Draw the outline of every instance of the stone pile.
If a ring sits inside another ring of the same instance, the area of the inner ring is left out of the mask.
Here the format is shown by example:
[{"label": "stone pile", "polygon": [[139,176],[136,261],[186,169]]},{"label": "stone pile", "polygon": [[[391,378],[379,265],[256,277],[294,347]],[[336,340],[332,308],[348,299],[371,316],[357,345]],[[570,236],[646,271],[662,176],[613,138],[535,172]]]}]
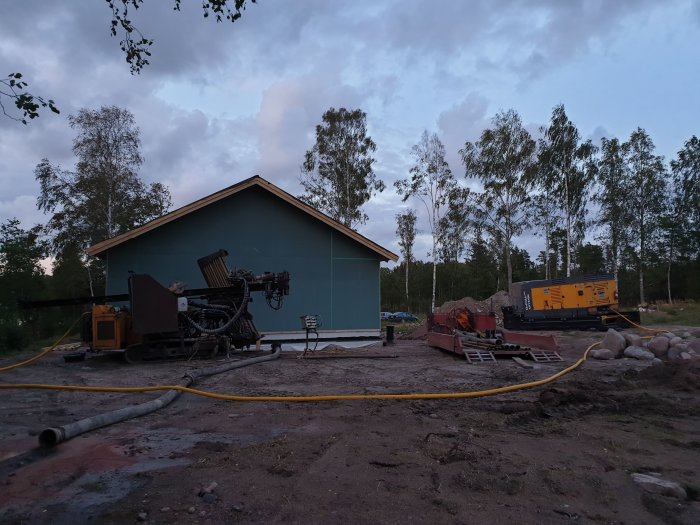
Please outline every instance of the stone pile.
[{"label": "stone pile", "polygon": [[665,360],[673,361],[680,360],[700,359],[700,330],[687,331],[677,335],[670,332],[666,332],[656,335],[649,339],[634,333],[621,333],[613,329],[609,329],[599,347],[589,352],[592,358],[604,360],[625,357],[661,363]]}]

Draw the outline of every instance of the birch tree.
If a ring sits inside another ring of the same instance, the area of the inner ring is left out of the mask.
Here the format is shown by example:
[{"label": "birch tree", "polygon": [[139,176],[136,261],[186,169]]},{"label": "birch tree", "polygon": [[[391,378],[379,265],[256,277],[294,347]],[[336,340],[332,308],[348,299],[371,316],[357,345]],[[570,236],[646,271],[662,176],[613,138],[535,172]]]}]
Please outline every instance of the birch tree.
[{"label": "birch tree", "polygon": [[505,255],[508,285],[513,283],[513,270],[511,253],[513,245],[513,238],[519,234],[527,227],[530,216],[530,191],[534,186],[535,154],[535,142],[522,124],[520,117],[514,109],[506,112],[500,112],[492,119],[491,128],[484,130],[479,140],[473,143],[467,141],[460,153],[465,169],[465,176],[479,181],[483,187],[483,192],[475,196],[476,207],[475,211],[485,223],[491,226],[493,239],[501,239],[501,252]]},{"label": "birch tree", "polygon": [[566,258],[565,265],[567,277],[571,275],[573,246],[581,241],[585,235],[588,193],[594,177],[595,167],[593,160],[596,148],[591,141],[581,142],[579,131],[568,118],[563,105],[556,105],[553,110],[549,126],[540,128],[544,136],[541,140],[538,154],[541,172],[550,172],[544,176],[551,191],[557,195],[562,204],[563,222],[566,233]]},{"label": "birch tree", "polygon": [[632,239],[634,246],[639,279],[639,296],[640,304],[645,304],[644,285],[644,270],[650,254],[650,244],[655,241],[659,231],[660,217],[664,210],[664,203],[666,188],[665,169],[662,157],[654,155],[655,145],[645,130],[639,128],[631,134],[629,141],[625,145],[626,155],[625,159],[630,185],[627,194],[627,205],[631,208],[632,220]]},{"label": "birch tree", "polygon": [[411,209],[403,213],[396,215],[397,225],[396,234],[399,240],[398,241],[404,261],[405,269],[405,293],[407,308],[409,299],[409,266],[413,258],[413,248],[417,232],[416,225],[417,216],[414,210]]},{"label": "birch tree", "polygon": [[77,115],[69,117],[70,126],[78,132],[73,142],[73,152],[78,159],[74,170],[64,170],[44,158],[36,167],[35,176],[41,188],[37,201],[38,209],[51,216],[46,227],[51,234],[51,251],[55,256],[68,249],[78,249],[87,267],[91,267],[84,252],[89,246],[128,231],[165,213],[171,204],[169,190],[160,183],[144,184],[136,172],[143,162],[140,152],[140,135],[132,114],[127,110],[113,106],[104,106],[98,110],[81,109]]},{"label": "birch tree", "polygon": [[670,196],[666,213],[662,216],[662,229],[665,242],[666,252],[667,294],[669,303],[672,303],[672,288],[671,283],[672,267],[677,258],[682,257],[688,258],[693,255],[697,256],[700,249],[700,140],[694,135],[678,153],[677,158],[671,161],[671,171],[672,175]]},{"label": "birch tree", "polygon": [[432,240],[432,247],[430,255],[432,259],[432,280],[431,313],[435,308],[436,272],[438,258],[440,231],[440,221],[446,212],[450,194],[454,191],[457,185],[445,157],[445,149],[437,134],[424,131],[419,142],[411,148],[414,164],[410,171],[410,178],[395,181],[395,187],[404,202],[413,197],[419,200],[423,205],[425,209]]},{"label": "birch tree", "polygon": [[629,172],[625,168],[626,147],[620,143],[617,138],[603,138],[597,172],[597,186],[593,197],[600,207],[596,222],[604,228],[604,235],[601,240],[606,249],[608,264],[617,280],[623,248],[627,245],[630,239],[631,209],[627,201],[626,196],[630,190]]},{"label": "birch tree", "polygon": [[365,113],[358,109],[352,110],[331,108],[322,115],[322,123],[316,127],[316,142],[312,149],[307,151],[301,170],[300,182],[305,190],[299,198],[308,204],[326,213],[334,219],[348,227],[364,223],[368,218],[361,208],[373,195],[384,190],[384,184],[375,174],[372,167],[375,160],[371,155],[376,149],[376,145],[367,133]]}]

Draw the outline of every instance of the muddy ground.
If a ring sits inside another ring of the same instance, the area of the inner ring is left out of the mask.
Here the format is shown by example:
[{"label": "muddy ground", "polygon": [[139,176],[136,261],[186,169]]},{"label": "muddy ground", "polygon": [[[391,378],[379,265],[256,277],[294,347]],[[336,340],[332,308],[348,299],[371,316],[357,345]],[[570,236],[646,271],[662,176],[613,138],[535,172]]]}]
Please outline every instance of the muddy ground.
[{"label": "muddy ground", "polygon": [[[640,361],[623,359],[612,361],[588,361],[582,368],[544,387],[486,398],[432,401],[353,401],[310,403],[246,403],[218,401],[186,394],[159,412],[91,432],[48,450],[37,447],[40,430],[157,397],[159,393],[137,394],[51,392],[34,390],[1,390],[0,395],[0,522],[33,524],[124,523],[397,523],[530,523],[700,524],[700,369],[696,362],[653,367]],[[375,355],[396,355],[392,358],[298,359],[291,355],[203,380],[197,387],[213,392],[250,395],[290,395],[440,392],[477,390],[543,378],[575,361],[599,334],[558,334],[565,363],[541,364],[526,370],[510,360],[472,366],[451,354],[429,348],[423,341],[403,341],[371,352]],[[106,355],[66,364],[59,352],[27,367],[0,374],[0,382],[127,386],[172,384],[191,368],[213,365],[211,361],[165,362],[126,365]],[[633,472],[653,472],[683,485],[689,495],[684,501],[644,492],[630,479]],[[0,366],[21,358],[0,359]]]}]

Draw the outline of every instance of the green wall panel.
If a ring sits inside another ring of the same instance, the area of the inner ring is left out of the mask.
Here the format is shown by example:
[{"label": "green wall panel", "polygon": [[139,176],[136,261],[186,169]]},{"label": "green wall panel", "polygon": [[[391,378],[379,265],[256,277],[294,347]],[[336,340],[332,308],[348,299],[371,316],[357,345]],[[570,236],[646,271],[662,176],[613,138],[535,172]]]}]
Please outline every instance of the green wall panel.
[{"label": "green wall panel", "polygon": [[304,314],[317,314],[321,316],[324,330],[379,329],[379,255],[261,188],[252,187],[239,193],[194,212],[111,249],[107,255],[107,293],[126,293],[129,271],[150,274],[165,286],[176,280],[184,281],[191,289],[206,286],[195,260],[222,248],[230,252],[227,261],[230,268],[239,267],[259,274],[265,271],[277,272],[285,270],[290,272],[290,293],[280,311],[268,309],[262,294],[254,294],[250,309],[261,332],[300,330],[299,317]]}]

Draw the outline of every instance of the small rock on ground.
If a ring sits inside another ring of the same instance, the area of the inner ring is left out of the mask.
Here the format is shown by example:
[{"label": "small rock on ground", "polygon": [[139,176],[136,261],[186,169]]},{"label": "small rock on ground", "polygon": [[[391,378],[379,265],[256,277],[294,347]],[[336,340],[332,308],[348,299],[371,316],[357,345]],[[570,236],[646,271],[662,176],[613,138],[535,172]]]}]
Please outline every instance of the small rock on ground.
[{"label": "small rock on ground", "polygon": [[687,496],[685,489],[679,484],[653,475],[638,473],[633,473],[631,478],[646,491],[651,492],[684,500]]},{"label": "small rock on ground", "polygon": [[606,348],[599,348],[591,351],[590,354],[593,358],[601,360],[607,360],[614,359],[614,355],[612,351]]}]

